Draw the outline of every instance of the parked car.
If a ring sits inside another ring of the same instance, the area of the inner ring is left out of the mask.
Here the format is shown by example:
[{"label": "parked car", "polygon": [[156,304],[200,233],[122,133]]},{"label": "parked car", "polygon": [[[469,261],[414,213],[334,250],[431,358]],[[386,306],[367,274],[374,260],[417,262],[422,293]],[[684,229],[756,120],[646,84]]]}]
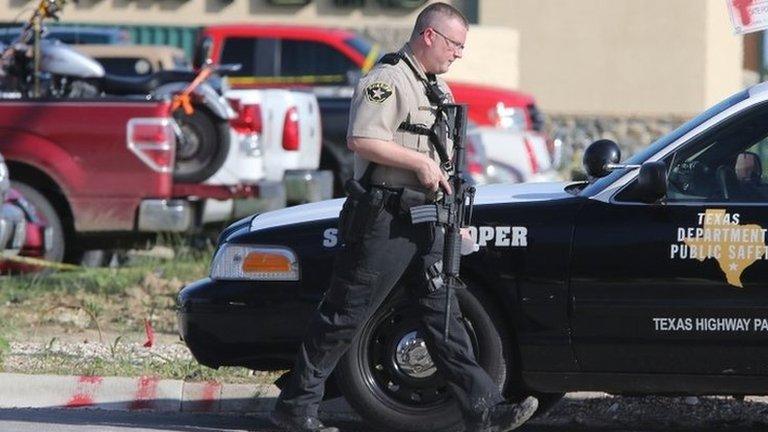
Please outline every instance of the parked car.
[{"label": "parked car", "polygon": [[[468,128],[468,139],[479,147],[483,149],[487,162],[485,166],[480,167],[488,179],[487,183],[506,182],[516,183],[525,182],[558,181],[562,179],[557,170],[560,151],[559,147],[550,149],[551,142],[543,135],[534,131],[507,129],[485,126],[477,126]],[[469,169],[477,169],[471,165]]]},{"label": "parked car", "polygon": [[[472,232],[481,250],[462,259],[461,277],[469,287],[457,293],[478,360],[511,397],[537,394],[542,401],[554,400],[564,392],[585,390],[627,394],[758,395],[766,394],[768,314],[768,244],[768,182],[765,169],[768,153],[768,82],[734,94],[622,163],[616,143],[598,140],[585,152],[584,163],[592,181],[479,186],[476,193]],[[342,199],[260,214],[239,221],[222,232],[208,277],[187,285],[179,294],[179,331],[198,362],[210,366],[239,365],[263,370],[290,368],[307,323],[329,283],[333,259],[342,244],[336,226]],[[377,425],[388,430],[445,430],[459,425],[461,415],[438,373],[417,376],[403,372],[412,360],[425,367],[421,357],[395,356],[402,341],[419,340],[416,311],[404,295],[403,280],[363,328],[334,372],[337,386],[361,415],[377,419]]]},{"label": "parked car", "polygon": [[132,77],[145,77],[157,72],[167,70],[191,70],[191,63],[182,49],[176,47],[153,45],[131,45],[125,44],[121,45],[107,44],[81,44],[73,47],[79,52],[97,60],[104,68],[107,73],[113,75]]}]

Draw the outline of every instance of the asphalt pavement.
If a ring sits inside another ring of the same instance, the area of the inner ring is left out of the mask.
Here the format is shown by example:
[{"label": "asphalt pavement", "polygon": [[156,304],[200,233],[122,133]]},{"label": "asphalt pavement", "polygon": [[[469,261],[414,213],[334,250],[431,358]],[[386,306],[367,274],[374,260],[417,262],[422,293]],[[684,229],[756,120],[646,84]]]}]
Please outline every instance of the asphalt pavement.
[{"label": "asphalt pavement", "polygon": [[[84,409],[0,409],[0,431],[5,432],[186,432],[275,432],[263,416],[236,414],[206,414],[163,412],[126,412]],[[519,429],[520,432],[673,432],[694,432],[691,428],[630,429],[573,427],[572,425],[552,426],[530,425]],[[363,423],[358,421],[336,422],[327,422],[339,427],[342,432],[373,432]],[[766,429],[735,427],[701,430],[696,428],[696,432],[764,432]]]},{"label": "asphalt pavement", "polygon": [[[278,390],[274,385],[257,384],[231,384],[212,382],[189,382],[143,377],[66,376],[10,374],[0,373],[0,432],[95,432],[138,431],[157,432],[272,431],[266,417],[274,405]],[[752,396],[743,399],[723,396],[707,397],[666,397],[660,396],[628,397],[614,396],[599,392],[567,393],[563,400],[545,415],[535,419],[519,430],[525,432],[584,432],[591,431],[624,432],[678,431],[683,432],[768,432],[768,397]],[[366,432],[374,430],[361,419],[341,397],[324,402],[321,406],[321,418],[327,423],[341,428],[342,432]]]}]

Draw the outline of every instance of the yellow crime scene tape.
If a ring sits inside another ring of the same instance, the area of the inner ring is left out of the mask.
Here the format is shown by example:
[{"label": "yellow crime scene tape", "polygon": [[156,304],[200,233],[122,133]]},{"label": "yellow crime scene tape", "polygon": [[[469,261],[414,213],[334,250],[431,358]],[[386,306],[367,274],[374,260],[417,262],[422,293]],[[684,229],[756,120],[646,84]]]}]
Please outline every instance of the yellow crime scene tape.
[{"label": "yellow crime scene tape", "polygon": [[48,268],[67,271],[81,270],[83,268],[77,265],[48,261],[43,259],[21,256],[0,256],[0,261],[8,261],[31,265]]},{"label": "yellow crime scene tape", "polygon": [[343,75],[307,75],[305,76],[279,77],[228,77],[228,81],[232,86],[243,85],[266,84],[315,84],[322,83],[326,84],[331,83],[342,83],[346,82],[346,77]]},{"label": "yellow crime scene tape", "polygon": [[[285,85],[298,84],[343,84],[347,82],[347,75],[337,74],[332,74],[328,75],[312,75],[290,76],[231,76],[227,77],[228,82],[233,86],[254,85],[270,85],[281,84]],[[365,59],[361,67],[361,72],[365,75],[375,64],[379,57],[380,50],[380,46],[376,43],[371,49]]]}]

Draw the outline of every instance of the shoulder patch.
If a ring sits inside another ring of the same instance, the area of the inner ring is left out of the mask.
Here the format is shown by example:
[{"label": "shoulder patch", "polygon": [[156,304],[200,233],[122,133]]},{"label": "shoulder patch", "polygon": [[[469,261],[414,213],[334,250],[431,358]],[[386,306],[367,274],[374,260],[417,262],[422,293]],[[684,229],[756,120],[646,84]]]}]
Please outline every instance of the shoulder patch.
[{"label": "shoulder patch", "polygon": [[377,103],[381,103],[388,99],[394,92],[390,85],[382,82],[376,82],[367,86],[365,90],[366,98],[371,102]]}]

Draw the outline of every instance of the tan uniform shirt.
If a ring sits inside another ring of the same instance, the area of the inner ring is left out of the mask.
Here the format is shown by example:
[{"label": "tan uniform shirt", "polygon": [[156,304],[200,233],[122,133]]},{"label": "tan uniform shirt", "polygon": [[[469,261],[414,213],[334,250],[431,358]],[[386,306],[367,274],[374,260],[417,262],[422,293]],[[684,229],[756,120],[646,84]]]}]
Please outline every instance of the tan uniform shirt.
[{"label": "tan uniform shirt", "polygon": [[[428,136],[397,130],[403,121],[429,128],[434,124],[437,108],[427,99],[425,86],[403,59],[395,65],[379,63],[358,83],[352,99],[347,137],[370,138],[394,142],[407,148],[427,155],[440,164],[440,159]],[[372,176],[372,183],[392,187],[407,187],[426,192],[414,171],[377,164]],[[399,51],[409,58],[422,79],[426,79],[423,68],[413,56],[410,46],[407,44]],[[359,179],[363,176],[369,161],[355,154],[355,177]],[[444,81],[438,77],[437,82],[442,91],[449,95],[449,102],[453,100],[449,89]],[[446,150],[450,156],[452,150],[452,143],[446,140]]]}]

